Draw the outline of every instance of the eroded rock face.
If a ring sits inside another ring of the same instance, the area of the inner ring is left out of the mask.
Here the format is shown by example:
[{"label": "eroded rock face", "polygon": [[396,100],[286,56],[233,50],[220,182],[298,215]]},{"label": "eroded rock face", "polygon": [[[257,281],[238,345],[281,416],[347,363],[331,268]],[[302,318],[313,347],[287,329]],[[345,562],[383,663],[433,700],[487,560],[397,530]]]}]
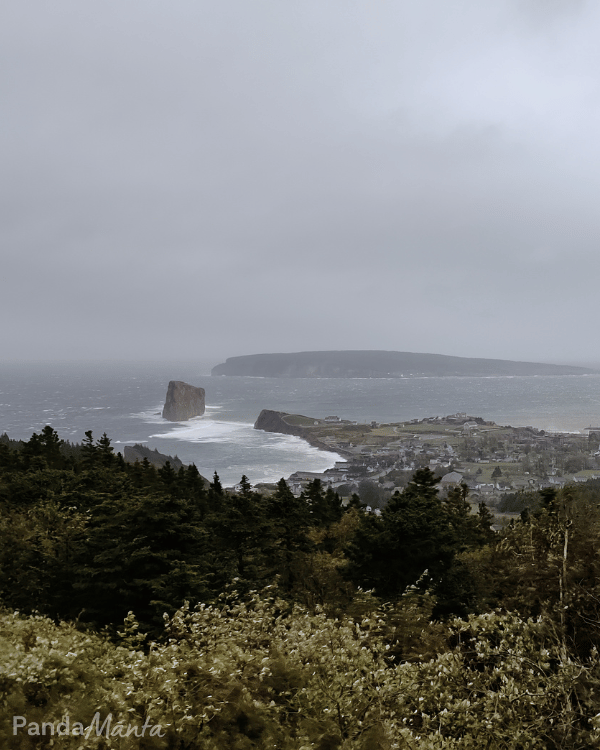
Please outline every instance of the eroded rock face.
[{"label": "eroded rock face", "polygon": [[285,422],[284,418],[290,414],[267,409],[263,409],[260,414],[254,425],[254,429],[283,434],[298,435],[304,434],[301,428],[295,428]]},{"label": "eroded rock face", "polygon": [[170,381],[169,384],[164,408],[162,414],[163,418],[172,421],[185,421],[197,416],[203,415],[205,411],[205,389],[193,386],[181,381]]}]

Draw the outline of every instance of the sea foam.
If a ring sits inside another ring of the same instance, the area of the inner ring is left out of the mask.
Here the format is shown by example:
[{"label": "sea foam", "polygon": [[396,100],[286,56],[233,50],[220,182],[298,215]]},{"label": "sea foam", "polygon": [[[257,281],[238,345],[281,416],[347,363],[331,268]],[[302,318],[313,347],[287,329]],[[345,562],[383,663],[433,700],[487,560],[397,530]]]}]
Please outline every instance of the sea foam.
[{"label": "sea foam", "polygon": [[220,422],[202,417],[196,417],[184,423],[172,423],[178,425],[167,432],[152,434],[150,438],[159,438],[174,439],[193,443],[204,442],[233,442],[248,435],[253,433],[253,426],[248,424],[229,422]]}]

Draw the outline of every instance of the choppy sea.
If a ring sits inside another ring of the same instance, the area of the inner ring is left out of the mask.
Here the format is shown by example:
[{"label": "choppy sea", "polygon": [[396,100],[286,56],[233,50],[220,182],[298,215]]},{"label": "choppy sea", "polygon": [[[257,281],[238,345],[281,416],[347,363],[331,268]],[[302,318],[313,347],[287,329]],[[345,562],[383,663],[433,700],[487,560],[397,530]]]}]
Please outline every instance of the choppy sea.
[{"label": "choppy sea", "polygon": [[[6,432],[12,438],[26,439],[49,424],[65,439],[79,443],[88,429],[98,438],[106,431],[117,451],[127,444],[141,443],[195,465],[204,476],[211,476],[216,469],[224,484],[234,484],[245,473],[252,483],[278,480],[297,470],[322,471],[340,459],[336,454],[319,451],[298,438],[255,431],[252,426],[263,407],[318,417],[333,415],[357,421],[398,421],[463,412],[505,425],[534,427],[554,431],[582,432],[587,426],[600,426],[600,374],[584,376],[527,376],[470,378],[342,379],[283,379],[210,376],[210,364],[195,362],[52,362],[0,364],[0,433]],[[171,423],[160,417],[169,380],[181,380],[206,389],[206,414],[184,423]]]}]

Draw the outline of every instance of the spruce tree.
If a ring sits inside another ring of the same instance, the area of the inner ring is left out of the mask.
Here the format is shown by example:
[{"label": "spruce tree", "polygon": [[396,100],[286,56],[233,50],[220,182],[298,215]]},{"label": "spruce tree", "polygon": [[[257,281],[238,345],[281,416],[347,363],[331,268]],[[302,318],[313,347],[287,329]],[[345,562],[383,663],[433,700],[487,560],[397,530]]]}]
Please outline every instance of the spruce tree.
[{"label": "spruce tree", "polygon": [[317,526],[327,526],[335,522],[340,519],[343,511],[340,498],[330,487],[324,493],[321,481],[317,478],[310,482],[302,495],[308,507],[310,514],[311,524]]},{"label": "spruce tree", "polygon": [[85,431],[85,439],[84,439],[81,446],[82,463],[87,469],[93,466],[97,463],[98,453],[98,448],[94,443],[92,431]]},{"label": "spruce tree", "polygon": [[281,588],[285,591],[292,590],[302,574],[302,557],[312,546],[307,536],[310,520],[310,510],[304,495],[297,497],[292,493],[284,479],[280,478],[276,492],[266,500],[265,506],[268,525],[266,536],[268,543],[266,553],[273,572],[279,576]]},{"label": "spruce tree", "polygon": [[159,629],[164,612],[172,612],[186,600],[199,601],[207,593],[207,576],[206,563],[207,541],[206,534],[193,503],[167,494],[133,494],[125,493],[106,495],[93,510],[88,527],[88,543],[80,561],[81,567],[76,586],[78,590],[77,603],[85,611],[83,618],[101,625],[119,622],[132,610],[145,627]]},{"label": "spruce tree", "polygon": [[448,520],[438,493],[437,485],[440,480],[427,468],[416,470],[411,481],[402,493],[396,493],[383,510],[380,519],[373,514],[365,514],[348,551],[349,560],[348,573],[356,583],[364,588],[375,588],[376,594],[383,596],[400,596],[407,586],[415,583],[427,571],[430,577],[438,578],[451,563],[453,552],[453,535],[449,527]]},{"label": "spruce tree", "polygon": [[224,492],[220,495],[215,491],[215,482],[210,486],[209,497],[213,504],[206,522],[211,534],[211,541],[213,548],[213,570],[215,585],[222,586],[234,579],[238,579],[240,589],[246,589],[264,585],[267,580],[267,570],[264,557],[265,529],[266,522],[262,497],[251,490],[247,478],[243,477],[241,483],[241,491],[236,493]]},{"label": "spruce tree", "polygon": [[97,442],[98,454],[100,463],[105,466],[109,466],[113,464],[114,460],[114,455],[110,440],[105,432]]}]

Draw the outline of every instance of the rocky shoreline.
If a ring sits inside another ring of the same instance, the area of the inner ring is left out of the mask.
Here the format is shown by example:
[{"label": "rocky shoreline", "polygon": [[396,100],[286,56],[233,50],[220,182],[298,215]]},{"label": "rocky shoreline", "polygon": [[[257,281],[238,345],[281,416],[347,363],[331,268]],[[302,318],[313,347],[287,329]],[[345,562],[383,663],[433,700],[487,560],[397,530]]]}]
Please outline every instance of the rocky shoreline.
[{"label": "rocky shoreline", "polygon": [[300,418],[309,421],[316,421],[302,415],[294,415],[287,413],[273,410],[263,409],[260,414],[254,425],[254,429],[270,432],[295,436],[300,437],[314,447],[324,451],[333,452],[349,458],[353,456],[353,453],[337,446],[336,447],[314,436],[314,432],[308,427],[291,424],[285,418]]},{"label": "rocky shoreline", "polygon": [[588,434],[550,433],[530,427],[501,426],[489,421],[462,413],[397,423],[379,423],[361,424],[333,416],[318,418],[263,409],[255,423],[255,429],[300,437],[314,447],[343,456],[345,460],[322,473],[296,472],[290,479],[296,492],[302,490],[302,484],[319,477],[323,484],[335,489],[364,481],[373,482],[388,493],[403,487],[416,469],[427,467],[440,476],[442,489],[461,484],[467,485],[472,500],[496,503],[505,495],[552,488],[559,489],[566,484],[600,479],[600,429],[588,427]]}]

